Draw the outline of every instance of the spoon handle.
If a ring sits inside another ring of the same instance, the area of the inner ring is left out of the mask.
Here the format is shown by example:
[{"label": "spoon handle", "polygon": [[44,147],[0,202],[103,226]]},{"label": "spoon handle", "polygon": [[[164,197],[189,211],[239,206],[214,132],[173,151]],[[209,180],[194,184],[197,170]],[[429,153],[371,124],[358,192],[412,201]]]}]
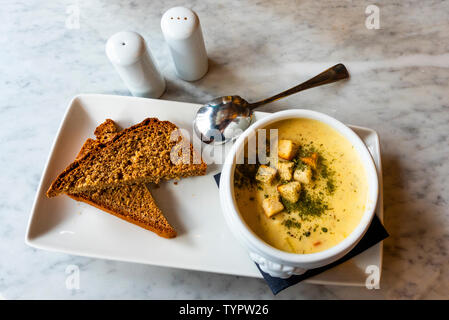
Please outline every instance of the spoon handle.
[{"label": "spoon handle", "polygon": [[308,89],[326,84],[332,83],[340,80],[349,78],[349,74],[345,66],[340,63],[326,70],[314,77],[292,88],[264,100],[249,104],[248,106],[251,110],[263,105],[280,99],[298,92]]}]

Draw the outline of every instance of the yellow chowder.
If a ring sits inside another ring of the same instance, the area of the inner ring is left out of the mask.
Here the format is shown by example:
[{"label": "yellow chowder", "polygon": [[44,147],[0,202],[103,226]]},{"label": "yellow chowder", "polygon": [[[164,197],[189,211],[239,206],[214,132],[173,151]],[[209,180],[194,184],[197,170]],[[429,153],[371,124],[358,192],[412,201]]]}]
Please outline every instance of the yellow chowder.
[{"label": "yellow chowder", "polygon": [[348,140],[331,127],[317,120],[299,118],[280,121],[271,125],[265,129],[278,129],[276,152],[268,152],[268,161],[264,164],[237,164],[234,175],[234,193],[238,208],[246,223],[259,237],[272,246],[287,252],[304,254],[322,251],[334,246],[347,237],[359,223],[365,210],[368,188],[365,171],[358,154]]}]

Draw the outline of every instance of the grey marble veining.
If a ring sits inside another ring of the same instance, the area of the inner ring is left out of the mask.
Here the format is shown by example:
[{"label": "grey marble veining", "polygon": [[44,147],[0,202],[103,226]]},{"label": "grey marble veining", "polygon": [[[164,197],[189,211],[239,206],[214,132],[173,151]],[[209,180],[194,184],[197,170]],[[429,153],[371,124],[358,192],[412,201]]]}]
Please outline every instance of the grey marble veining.
[{"label": "grey marble veining", "polygon": [[[391,235],[385,242],[383,275],[380,290],[300,284],[280,293],[275,299],[391,298],[396,299],[449,298],[449,143],[448,139],[449,115],[449,2],[442,1],[395,0],[380,4],[380,30],[368,30],[365,26],[365,9],[370,1],[276,1],[260,0],[238,1],[192,1],[184,3],[195,10],[200,17],[211,62],[208,74],[198,82],[190,83],[176,79],[159,26],[161,14],[169,8],[183,3],[176,1],[54,1],[50,2],[5,0],[1,8],[0,57],[0,298],[66,298],[70,299],[161,298],[273,299],[272,295],[262,280],[170,269],[72,256],[29,248],[24,243],[25,231],[36,189],[53,140],[69,99],[79,93],[129,94],[105,56],[104,45],[109,36],[120,30],[134,30],[144,35],[167,80],[167,91],[161,99],[202,103],[215,96],[237,93],[251,101],[290,87],[336,62],[345,62],[352,76],[349,81],[311,90],[264,107],[261,111],[274,111],[290,108],[309,108],[327,113],[347,123],[374,128],[380,135],[384,170],[385,224]],[[81,273],[80,290],[67,290],[65,268],[71,264],[79,265]],[[66,28],[71,5],[80,10],[80,29]]]}]

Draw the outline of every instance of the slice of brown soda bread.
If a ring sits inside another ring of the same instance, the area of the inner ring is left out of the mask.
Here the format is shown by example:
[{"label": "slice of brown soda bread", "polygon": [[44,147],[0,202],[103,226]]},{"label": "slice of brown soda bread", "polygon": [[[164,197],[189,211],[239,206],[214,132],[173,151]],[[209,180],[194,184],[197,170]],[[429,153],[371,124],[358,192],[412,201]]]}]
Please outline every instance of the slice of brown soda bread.
[{"label": "slice of brown soda bread", "polygon": [[178,129],[173,123],[166,121],[161,121],[156,118],[148,118],[140,123],[117,133],[113,134],[111,139],[104,143],[100,143],[82,157],[71,164],[60,174],[52,184],[47,192],[47,197],[52,197],[62,193],[69,193],[73,194],[88,191],[94,191],[106,188],[143,183],[158,183],[163,179],[170,179],[201,175],[205,175],[207,166],[201,158],[195,152],[191,144],[180,133]]},{"label": "slice of brown soda bread", "polygon": [[[162,212],[158,207],[148,188],[145,184],[140,184],[136,185],[129,185],[92,191],[88,191],[75,194],[66,193],[72,198],[78,201],[83,201],[124,220],[156,233],[160,236],[167,238],[172,238],[176,236],[176,232],[173,227],[169,224]],[[114,137],[119,131],[115,123],[112,120],[108,119],[96,128],[95,133],[97,140],[91,139],[87,139],[80,151],[76,159],[80,159],[88,153],[94,150]]]}]

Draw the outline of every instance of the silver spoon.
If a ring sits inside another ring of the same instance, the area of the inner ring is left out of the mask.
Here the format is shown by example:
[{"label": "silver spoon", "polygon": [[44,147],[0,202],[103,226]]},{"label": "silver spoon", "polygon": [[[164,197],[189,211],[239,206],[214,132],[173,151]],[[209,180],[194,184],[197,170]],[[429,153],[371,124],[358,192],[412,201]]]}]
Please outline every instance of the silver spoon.
[{"label": "silver spoon", "polygon": [[195,133],[203,142],[208,143],[222,144],[236,137],[249,127],[251,123],[253,114],[252,110],[260,106],[280,99],[298,92],[311,88],[349,78],[349,74],[346,68],[343,64],[337,64],[305,82],[269,98],[253,103],[249,103],[239,96],[225,96],[214,99],[200,108],[197,112],[193,125]]}]

